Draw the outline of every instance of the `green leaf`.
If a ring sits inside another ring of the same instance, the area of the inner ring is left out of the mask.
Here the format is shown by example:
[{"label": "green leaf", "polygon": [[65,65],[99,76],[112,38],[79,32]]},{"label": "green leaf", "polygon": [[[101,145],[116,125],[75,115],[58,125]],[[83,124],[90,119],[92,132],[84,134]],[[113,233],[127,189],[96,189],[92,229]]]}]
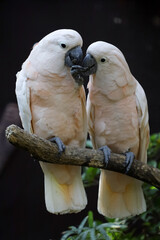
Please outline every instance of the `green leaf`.
[{"label": "green leaf", "polygon": [[86,143],[86,147],[89,148],[93,148],[91,140],[87,140]]},{"label": "green leaf", "polygon": [[79,226],[78,229],[78,234],[81,232],[85,225],[88,219],[88,216],[86,216],[82,221]]},{"label": "green leaf", "polygon": [[87,230],[86,230],[79,235],[79,238],[75,239],[78,240],[84,240],[88,239],[87,236],[90,231],[90,229],[89,229]]},{"label": "green leaf", "polygon": [[90,231],[90,234],[91,240],[96,240],[95,229],[93,227]]},{"label": "green leaf", "polygon": [[109,228],[117,228],[115,229],[119,228],[123,228],[123,229],[127,227],[127,225],[116,223],[104,223],[102,224],[98,227]]},{"label": "green leaf", "polygon": [[93,213],[94,212],[90,211],[88,213],[88,224],[91,229],[93,226]]},{"label": "green leaf", "polygon": [[96,179],[98,180],[98,179],[100,173],[100,169],[96,168],[88,167],[84,167],[83,170],[82,179],[86,187],[87,186],[95,185],[95,182],[97,186],[98,182],[98,181],[96,183]]},{"label": "green leaf", "polygon": [[110,238],[107,234],[103,227],[102,226],[96,229],[97,230],[102,234],[103,237],[104,235],[105,239],[106,240],[110,240]]},{"label": "green leaf", "polygon": [[151,160],[148,162],[148,166],[149,165],[156,168],[157,166],[157,162],[155,160]]},{"label": "green leaf", "polygon": [[63,237],[62,235],[61,240],[67,240],[67,238],[71,235],[73,235],[73,233],[70,229],[69,231],[65,231]]},{"label": "green leaf", "polygon": [[70,226],[69,228],[73,233],[77,233],[78,229],[74,226]]}]

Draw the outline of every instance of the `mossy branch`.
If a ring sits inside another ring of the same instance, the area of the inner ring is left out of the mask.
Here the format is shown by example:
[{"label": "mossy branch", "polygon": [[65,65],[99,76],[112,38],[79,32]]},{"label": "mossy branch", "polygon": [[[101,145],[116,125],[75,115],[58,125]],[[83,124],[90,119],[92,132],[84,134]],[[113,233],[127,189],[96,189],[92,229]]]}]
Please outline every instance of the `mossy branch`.
[{"label": "mossy branch", "polygon": [[[49,141],[39,137],[33,134],[30,134],[22,129],[15,125],[10,125],[6,130],[6,136],[9,142],[18,147],[23,149],[27,151],[36,159],[40,161],[47,162],[55,164],[60,164],[81,166],[85,166],[98,168],[105,169],[121,173],[125,173],[125,155],[112,153],[111,154],[110,160],[106,168],[105,166],[103,153],[99,150],[89,149],[84,149],[67,146],[64,152],[60,155],[58,151],[57,145]],[[152,167],[137,160],[134,160],[128,175],[135,178],[152,185],[160,189],[160,170],[156,168]]]}]

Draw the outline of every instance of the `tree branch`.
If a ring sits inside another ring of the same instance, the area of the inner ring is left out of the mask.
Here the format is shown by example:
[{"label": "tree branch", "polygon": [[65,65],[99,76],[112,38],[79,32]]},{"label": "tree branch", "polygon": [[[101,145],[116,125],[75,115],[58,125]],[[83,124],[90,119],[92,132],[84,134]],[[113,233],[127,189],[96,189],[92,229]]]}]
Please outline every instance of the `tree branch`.
[{"label": "tree branch", "polygon": [[[66,146],[65,152],[60,155],[58,151],[57,145],[49,141],[39,137],[33,134],[30,134],[22,129],[15,125],[10,125],[6,130],[6,136],[9,142],[18,147],[23,149],[27,151],[36,159],[40,161],[47,162],[55,164],[60,164],[82,166],[94,167],[98,168],[105,169],[121,173],[125,173],[125,165],[124,167],[125,159],[125,155],[112,153],[111,154],[110,160],[106,168],[105,166],[103,153],[99,150],[89,149],[84,149]],[[141,180],[154,186],[160,189],[160,170],[152,167],[139,161],[134,160],[128,175],[137,179]]]}]

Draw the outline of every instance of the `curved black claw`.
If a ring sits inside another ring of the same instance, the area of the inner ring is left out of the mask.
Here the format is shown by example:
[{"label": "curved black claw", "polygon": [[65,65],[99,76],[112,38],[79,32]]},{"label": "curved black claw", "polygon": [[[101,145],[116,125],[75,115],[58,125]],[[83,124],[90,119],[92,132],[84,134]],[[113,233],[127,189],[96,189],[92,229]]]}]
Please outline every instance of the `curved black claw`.
[{"label": "curved black claw", "polygon": [[103,146],[98,149],[102,151],[103,151],[104,155],[104,160],[105,166],[106,168],[110,159],[111,150],[110,149],[108,146]]},{"label": "curved black claw", "polygon": [[61,139],[58,137],[54,137],[48,140],[57,144],[58,148],[59,151],[58,151],[60,155],[63,151],[64,153],[65,147],[65,146]]},{"label": "curved black claw", "polygon": [[132,164],[135,157],[135,156],[133,152],[126,152],[125,155],[126,156],[125,163],[125,174],[127,174],[128,173],[130,169]]},{"label": "curved black claw", "polygon": [[84,82],[85,78],[84,74],[83,76],[83,71],[84,71],[83,67],[78,65],[73,65],[71,68],[71,74],[74,79],[78,84],[79,85],[81,86]]}]

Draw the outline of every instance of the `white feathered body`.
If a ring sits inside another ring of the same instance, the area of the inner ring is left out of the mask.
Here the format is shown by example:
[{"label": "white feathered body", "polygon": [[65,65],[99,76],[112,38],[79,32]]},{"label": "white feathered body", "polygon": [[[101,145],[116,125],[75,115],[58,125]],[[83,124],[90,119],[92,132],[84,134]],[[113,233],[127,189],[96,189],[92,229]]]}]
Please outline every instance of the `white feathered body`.
[{"label": "white feathered body", "polygon": [[[93,145],[96,149],[106,145],[115,153],[124,153],[127,151],[131,151],[135,154],[135,158],[146,163],[147,159],[147,150],[149,139],[148,115],[147,102],[144,91],[140,85],[131,74],[127,64],[122,54],[119,50],[112,45],[101,42],[97,42],[89,47],[88,52],[97,59],[101,56],[107,58],[105,63],[98,62],[97,73],[90,76],[90,80],[88,85],[89,91],[87,102],[87,109],[89,130]],[[102,170],[100,177],[98,203],[98,209],[101,214],[111,218],[121,218],[142,213],[146,210],[146,205],[142,189],[142,182],[122,174],[109,171]],[[104,49],[99,52],[99,49]]]},{"label": "white feathered body", "polygon": [[[61,60],[60,52],[55,59],[55,60],[48,56],[45,49],[43,49],[44,39],[32,51],[28,58],[22,66],[22,70],[17,75],[16,92],[20,115],[24,129],[46,139],[50,139],[57,135],[62,140],[65,145],[80,147],[85,147],[87,128],[85,105],[85,94],[83,86],[78,86],[78,85],[71,76],[70,71],[64,64],[64,56]],[[86,196],[81,177],[81,167],[56,165],[41,162],[40,164],[44,172],[45,188],[45,198],[47,210],[52,213],[58,213],[62,214],[67,213],[78,212],[85,208],[87,201]],[[42,57],[46,58],[41,61]],[[68,34],[74,34],[72,32]]]}]

